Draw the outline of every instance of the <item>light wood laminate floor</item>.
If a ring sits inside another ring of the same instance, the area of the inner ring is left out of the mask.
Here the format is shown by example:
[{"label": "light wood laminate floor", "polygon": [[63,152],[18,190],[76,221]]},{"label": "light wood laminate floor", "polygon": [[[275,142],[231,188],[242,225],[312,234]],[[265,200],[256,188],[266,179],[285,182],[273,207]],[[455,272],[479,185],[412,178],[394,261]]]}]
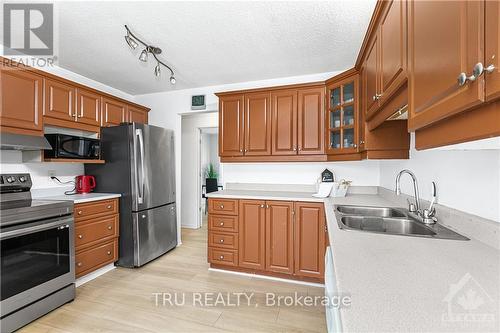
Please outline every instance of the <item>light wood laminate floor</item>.
[{"label": "light wood laminate floor", "polygon": [[[326,327],[323,307],[285,306],[265,306],[265,292],[272,292],[284,296],[297,292],[301,295],[323,295],[323,288],[293,284],[225,273],[208,271],[207,256],[207,234],[206,227],[196,230],[182,229],[183,245],[139,269],[117,268],[77,288],[76,300],[59,308],[21,329],[22,333],[37,332],[207,332],[326,332]],[[258,301],[258,306],[245,304],[239,307],[221,306],[214,307],[193,305],[187,296],[185,306],[156,306],[154,293],[178,293],[176,294],[198,292],[231,293],[236,292],[255,293],[251,301]]]}]

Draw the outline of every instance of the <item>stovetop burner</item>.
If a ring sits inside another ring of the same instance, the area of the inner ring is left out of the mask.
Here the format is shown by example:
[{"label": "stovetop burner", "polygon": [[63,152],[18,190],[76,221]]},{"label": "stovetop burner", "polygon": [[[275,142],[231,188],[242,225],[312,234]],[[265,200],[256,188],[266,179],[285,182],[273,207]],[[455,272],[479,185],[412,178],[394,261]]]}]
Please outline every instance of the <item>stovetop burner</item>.
[{"label": "stovetop burner", "polygon": [[30,190],[32,185],[30,174],[0,174],[0,227],[10,226],[16,224],[31,222],[39,220],[71,214],[73,210],[73,201],[51,200],[44,200],[32,199]]}]

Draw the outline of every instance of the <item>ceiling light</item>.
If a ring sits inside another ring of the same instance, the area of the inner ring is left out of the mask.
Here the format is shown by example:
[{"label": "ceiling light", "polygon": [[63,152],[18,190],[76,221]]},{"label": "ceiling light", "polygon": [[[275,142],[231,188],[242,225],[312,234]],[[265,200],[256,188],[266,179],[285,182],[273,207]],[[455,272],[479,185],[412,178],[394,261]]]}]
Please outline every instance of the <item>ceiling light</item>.
[{"label": "ceiling light", "polygon": [[128,30],[127,32],[127,36],[126,34],[125,39],[127,43],[130,47],[132,49],[137,49],[135,48],[139,45],[138,44],[134,39],[130,37]]},{"label": "ceiling light", "polygon": [[162,53],[161,48],[147,44],[132,33],[125,24],[125,28],[127,32],[125,39],[128,45],[133,49],[137,48],[138,45],[141,44],[145,47],[140,53],[139,60],[143,62],[147,62],[149,53],[150,53],[157,62],[157,64],[154,69],[154,73],[156,77],[159,77],[161,73],[161,64],[169,70],[171,74],[170,79],[170,84],[175,84],[176,80],[174,76],[174,73],[170,66],[167,65],[163,62],[159,60],[157,56]]},{"label": "ceiling light", "polygon": [[141,53],[139,57],[139,60],[143,62],[146,62],[148,57],[148,54],[147,49],[144,49]]}]

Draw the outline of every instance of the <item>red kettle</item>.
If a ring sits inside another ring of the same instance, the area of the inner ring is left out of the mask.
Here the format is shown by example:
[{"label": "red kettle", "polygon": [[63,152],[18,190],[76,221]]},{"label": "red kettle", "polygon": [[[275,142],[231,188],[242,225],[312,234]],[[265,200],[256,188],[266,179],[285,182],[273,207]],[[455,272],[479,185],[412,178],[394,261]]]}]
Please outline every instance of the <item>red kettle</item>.
[{"label": "red kettle", "polygon": [[94,176],[86,175],[78,175],[80,176],[76,176],[75,182],[75,186],[76,192],[80,194],[89,193],[96,187],[95,177]]}]

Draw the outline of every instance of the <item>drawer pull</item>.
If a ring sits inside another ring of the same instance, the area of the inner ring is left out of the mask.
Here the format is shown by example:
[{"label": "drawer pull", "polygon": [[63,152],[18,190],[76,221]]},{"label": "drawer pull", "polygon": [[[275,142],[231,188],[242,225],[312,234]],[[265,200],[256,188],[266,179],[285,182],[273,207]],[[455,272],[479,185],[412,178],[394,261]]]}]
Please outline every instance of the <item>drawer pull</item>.
[{"label": "drawer pull", "polygon": [[108,226],[108,230],[112,230],[112,226]]},{"label": "drawer pull", "polygon": [[224,243],[224,239],[220,239],[219,243],[220,241],[220,243]]},{"label": "drawer pull", "polygon": [[222,203],[220,206],[221,209],[224,209],[224,205]]},{"label": "drawer pull", "polygon": [[81,267],[82,265],[81,261],[80,263],[79,261],[77,264],[78,267]]},{"label": "drawer pull", "polygon": [[221,259],[219,260],[223,260],[224,258],[224,256],[222,254],[219,258]]},{"label": "drawer pull", "polygon": [[111,209],[112,207],[112,205],[108,205],[107,208],[107,209]]},{"label": "drawer pull", "polygon": [[220,226],[224,226],[224,222],[220,222]]},{"label": "drawer pull", "polygon": [[78,212],[78,215],[81,215],[82,213],[82,211],[80,209]]},{"label": "drawer pull", "polygon": [[111,255],[111,251],[107,251],[107,255]]},{"label": "drawer pull", "polygon": [[83,238],[83,235],[79,234],[81,235],[78,235],[78,238],[81,239]]}]

